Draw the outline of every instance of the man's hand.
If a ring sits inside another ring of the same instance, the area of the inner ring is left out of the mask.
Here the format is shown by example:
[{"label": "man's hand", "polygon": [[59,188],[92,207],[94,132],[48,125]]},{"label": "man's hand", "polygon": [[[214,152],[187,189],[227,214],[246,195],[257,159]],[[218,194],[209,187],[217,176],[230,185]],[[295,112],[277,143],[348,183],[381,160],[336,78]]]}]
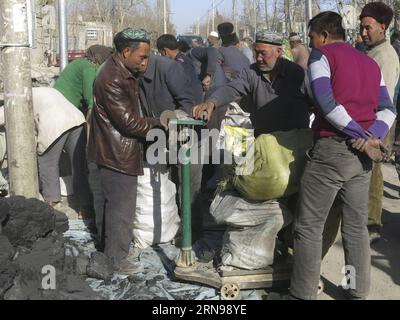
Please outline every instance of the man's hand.
[{"label": "man's hand", "polygon": [[360,152],[364,152],[365,150],[365,145],[366,147],[367,140],[361,138],[357,140],[355,139],[350,140],[350,145],[351,143],[352,148]]},{"label": "man's hand", "polygon": [[204,112],[207,112],[208,116],[208,118],[209,122],[211,118],[215,107],[214,103],[210,102],[206,102],[208,103],[203,103],[193,107],[192,114],[194,119],[201,119],[202,117]]},{"label": "man's hand", "polygon": [[370,137],[368,140],[362,139],[363,138],[356,140],[354,139],[350,141],[352,148],[359,151],[359,152],[364,153],[372,160],[376,162],[382,162],[385,158],[386,149],[383,144],[381,140]]}]

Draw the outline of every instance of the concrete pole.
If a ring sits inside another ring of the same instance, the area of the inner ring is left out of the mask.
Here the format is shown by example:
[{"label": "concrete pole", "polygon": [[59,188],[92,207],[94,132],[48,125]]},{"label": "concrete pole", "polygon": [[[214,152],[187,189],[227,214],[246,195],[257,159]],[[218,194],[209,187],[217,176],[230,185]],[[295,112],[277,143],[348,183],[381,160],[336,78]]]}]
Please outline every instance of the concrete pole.
[{"label": "concrete pole", "polygon": [[67,25],[66,2],[65,0],[58,0],[58,10],[59,32],[59,41],[60,63],[60,72],[64,70],[68,63],[68,44]]},{"label": "concrete pole", "polygon": [[257,30],[258,18],[257,20],[258,12],[258,0],[254,0],[253,2],[254,10],[254,38],[253,36],[254,40],[256,38]]},{"label": "concrete pole", "polygon": [[290,9],[290,0],[284,0],[284,4],[285,18],[285,32],[288,36],[291,31],[291,26]]},{"label": "concrete pole", "polygon": [[2,24],[0,27],[0,43],[2,43],[4,95],[8,162],[10,181],[10,194],[13,196],[17,195],[29,198],[38,198],[38,184],[37,155],[36,149],[34,115],[33,113],[30,51],[28,43],[27,8],[26,0],[2,0],[0,3],[0,11],[2,14]]},{"label": "concrete pole", "polygon": [[212,0],[212,31],[215,31],[215,13],[216,15],[215,6],[215,2],[216,1]]},{"label": "concrete pole", "polygon": [[167,34],[168,32],[168,27],[167,22],[168,18],[167,7],[167,0],[164,0],[163,3],[163,13],[164,29],[164,34]]},{"label": "concrete pole", "polygon": [[207,18],[207,38],[210,33],[210,11],[208,11]]},{"label": "concrete pole", "polygon": [[233,0],[233,7],[232,11],[234,24],[235,31],[239,34],[238,21],[238,8],[237,1],[235,0]]},{"label": "concrete pole", "polygon": [[269,24],[268,13],[268,0],[264,0],[265,2],[265,19],[266,27],[269,28]]},{"label": "concrete pole", "polygon": [[307,24],[313,17],[312,4],[312,0],[306,0],[306,14]]},{"label": "concrete pole", "polygon": [[313,18],[312,5],[312,1],[310,0],[306,0],[305,3],[305,16],[306,20],[305,25],[304,31],[305,29],[305,43],[308,44],[309,44],[308,30],[308,25],[309,21]]}]

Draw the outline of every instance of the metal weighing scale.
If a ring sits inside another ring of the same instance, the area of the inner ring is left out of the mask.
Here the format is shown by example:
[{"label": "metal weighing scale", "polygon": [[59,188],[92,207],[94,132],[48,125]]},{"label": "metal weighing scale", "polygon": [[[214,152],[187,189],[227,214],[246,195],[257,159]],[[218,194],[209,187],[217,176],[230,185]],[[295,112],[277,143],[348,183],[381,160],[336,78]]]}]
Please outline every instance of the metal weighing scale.
[{"label": "metal weighing scale", "polygon": [[[220,289],[220,293],[223,300],[238,300],[240,297],[240,291],[247,289],[280,288],[288,288],[290,283],[291,271],[291,266],[285,263],[285,258],[277,259],[278,261],[274,266],[261,270],[252,271],[236,269],[232,271],[219,271],[212,261],[207,264],[197,262],[194,252],[192,250],[192,239],[191,190],[190,177],[191,167],[190,160],[185,163],[179,163],[180,167],[182,180],[182,206],[181,210],[182,230],[183,235],[180,255],[176,263],[175,274],[176,278],[187,282],[196,283]],[[182,120],[176,119],[171,113],[163,116],[163,120],[177,127],[178,133],[185,129],[194,129],[197,127],[204,127],[207,122],[200,120],[186,119]],[[189,159],[191,155],[190,147],[186,146],[181,142],[179,146],[183,149]]]}]

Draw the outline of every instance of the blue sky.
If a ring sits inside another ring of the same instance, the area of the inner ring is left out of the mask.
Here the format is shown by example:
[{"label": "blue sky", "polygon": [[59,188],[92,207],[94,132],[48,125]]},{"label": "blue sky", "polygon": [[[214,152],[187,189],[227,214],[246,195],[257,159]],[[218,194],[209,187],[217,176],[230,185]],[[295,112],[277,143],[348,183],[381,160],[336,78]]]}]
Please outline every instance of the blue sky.
[{"label": "blue sky", "polygon": [[[169,0],[170,6],[171,18],[177,29],[177,33],[186,33],[184,32],[192,31],[191,26],[201,17],[203,24],[207,19],[207,12],[212,6],[212,0]],[[222,2],[217,9],[226,16],[230,17],[232,12],[232,0],[215,0],[215,4]],[[238,9],[240,13],[241,7],[241,1],[237,1],[239,7]],[[334,1],[330,1],[333,3]]]},{"label": "blue sky", "polygon": [[[170,10],[172,14],[171,18],[177,28],[177,33],[183,33],[189,31],[191,31],[190,26],[200,18],[203,16],[203,21],[206,21],[206,16],[207,10],[211,8],[212,0],[170,0]],[[232,0],[224,0],[222,4],[217,9],[223,12],[230,13],[232,9]],[[222,0],[215,0],[215,3],[217,4]]]}]

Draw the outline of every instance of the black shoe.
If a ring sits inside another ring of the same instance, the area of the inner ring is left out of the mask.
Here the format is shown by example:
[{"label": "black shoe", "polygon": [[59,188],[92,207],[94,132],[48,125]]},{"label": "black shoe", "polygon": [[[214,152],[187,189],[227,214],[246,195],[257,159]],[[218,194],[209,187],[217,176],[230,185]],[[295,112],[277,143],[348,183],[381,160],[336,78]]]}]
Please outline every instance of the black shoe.
[{"label": "black shoe", "polygon": [[2,189],[4,190],[0,190],[0,198],[3,198],[8,196],[8,190]]},{"label": "black shoe", "polygon": [[367,299],[365,298],[357,297],[351,294],[349,290],[344,290],[344,295],[347,301],[348,300],[360,300],[364,301]]},{"label": "black shoe", "polygon": [[208,263],[212,261],[217,254],[217,251],[209,246],[204,242],[200,240],[193,245],[193,250],[195,253],[197,260],[201,263]]}]

